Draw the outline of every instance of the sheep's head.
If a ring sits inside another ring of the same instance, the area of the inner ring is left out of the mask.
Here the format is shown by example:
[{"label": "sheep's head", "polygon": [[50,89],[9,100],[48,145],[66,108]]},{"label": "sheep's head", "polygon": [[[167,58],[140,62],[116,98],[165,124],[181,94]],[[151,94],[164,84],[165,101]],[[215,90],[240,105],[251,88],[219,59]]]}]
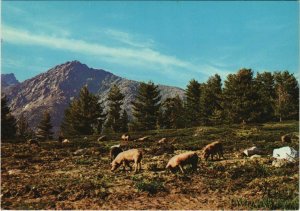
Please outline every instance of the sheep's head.
[{"label": "sheep's head", "polygon": [[113,162],[111,164],[112,168],[111,169],[112,172],[116,170],[120,165],[119,163]]}]

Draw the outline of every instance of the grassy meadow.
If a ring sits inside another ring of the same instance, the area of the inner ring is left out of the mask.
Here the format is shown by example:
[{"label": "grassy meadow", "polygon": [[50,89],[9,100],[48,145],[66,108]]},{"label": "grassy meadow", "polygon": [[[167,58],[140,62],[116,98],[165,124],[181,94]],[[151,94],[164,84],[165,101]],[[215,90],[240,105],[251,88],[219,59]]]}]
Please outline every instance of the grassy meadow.
[{"label": "grassy meadow", "polygon": [[[135,174],[128,170],[124,171],[120,168],[115,172],[110,172],[110,162],[109,151],[111,146],[120,143],[121,134],[107,134],[108,141],[97,142],[98,136],[87,136],[89,140],[84,140],[84,137],[69,137],[71,143],[65,144],[58,143],[56,140],[41,142],[41,147],[31,146],[18,140],[14,143],[1,143],[1,209],[274,209],[299,209],[299,162],[294,163],[278,168],[272,166],[272,150],[287,145],[299,150],[299,136],[295,136],[290,144],[281,143],[280,137],[284,134],[299,135],[299,122],[293,121],[280,123],[267,123],[259,125],[229,125],[171,130],[159,130],[135,133],[129,133],[135,139],[144,136],[150,136],[150,140],[126,143],[125,149],[140,147],[144,149],[144,157],[142,161],[142,171]],[[196,172],[192,172],[187,165],[185,174],[178,172],[174,174],[164,168],[171,157],[184,151],[193,150],[201,157],[201,150],[206,144],[219,139],[224,145],[224,159],[205,162],[202,156]],[[242,151],[254,145],[262,149],[264,154],[261,158],[253,159],[246,158],[241,156]],[[167,138],[168,144],[157,144],[161,138]]]}]

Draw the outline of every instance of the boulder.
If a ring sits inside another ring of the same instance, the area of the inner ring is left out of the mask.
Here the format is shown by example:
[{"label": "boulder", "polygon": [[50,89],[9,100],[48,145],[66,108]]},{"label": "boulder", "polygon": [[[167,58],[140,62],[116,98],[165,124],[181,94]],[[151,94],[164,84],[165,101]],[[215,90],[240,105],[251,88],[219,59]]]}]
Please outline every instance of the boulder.
[{"label": "boulder", "polygon": [[279,148],[273,150],[273,157],[277,159],[284,159],[290,162],[294,162],[299,156],[298,151],[297,151],[291,147],[288,146]]}]

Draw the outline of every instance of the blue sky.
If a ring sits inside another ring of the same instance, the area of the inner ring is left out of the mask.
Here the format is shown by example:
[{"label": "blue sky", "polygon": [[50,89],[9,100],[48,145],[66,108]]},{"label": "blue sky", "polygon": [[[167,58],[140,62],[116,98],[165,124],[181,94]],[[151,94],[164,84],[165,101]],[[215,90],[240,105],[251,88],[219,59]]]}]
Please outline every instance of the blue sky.
[{"label": "blue sky", "polygon": [[219,73],[224,80],[227,74],[234,73],[242,67],[251,68],[255,71],[270,71],[289,70],[299,77],[299,24],[298,20],[299,14],[298,2],[253,2],[235,1],[215,2],[199,1],[183,2],[179,1],[153,2],[144,2],[68,1],[59,2],[41,1],[30,2],[26,1],[2,1],[2,41],[1,70],[3,74],[13,72],[20,81],[27,79],[47,70],[56,65],[73,60],[78,60],[94,68],[104,69],[125,78],[142,81],[152,80],[156,83],[178,86],[184,88],[192,77],[204,83],[212,74]]}]

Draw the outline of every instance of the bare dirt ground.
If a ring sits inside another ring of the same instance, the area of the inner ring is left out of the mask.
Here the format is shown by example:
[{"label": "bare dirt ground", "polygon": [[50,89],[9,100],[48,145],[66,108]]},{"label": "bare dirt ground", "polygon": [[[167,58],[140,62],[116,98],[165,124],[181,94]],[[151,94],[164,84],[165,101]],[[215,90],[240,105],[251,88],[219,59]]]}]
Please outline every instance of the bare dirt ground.
[{"label": "bare dirt ground", "polygon": [[[55,141],[43,142],[40,147],[30,146],[24,143],[2,143],[1,150],[1,209],[164,209],[250,209],[298,209],[299,205],[298,197],[299,191],[299,162],[276,168],[271,165],[272,159],[269,154],[257,159],[241,158],[238,151],[233,149],[238,146],[240,139],[234,142],[224,142],[225,148],[225,160],[207,161],[199,161],[197,172],[192,172],[188,165],[185,174],[178,172],[174,174],[164,169],[169,159],[174,155],[187,150],[190,146],[195,145],[194,141],[201,140],[201,133],[193,142],[186,145],[181,144],[180,134],[174,144],[175,152],[158,152],[157,148],[165,148],[160,146],[153,140],[149,143],[139,143],[139,147],[144,146],[145,154],[142,165],[142,171],[136,174],[132,171],[119,169],[115,173],[110,172],[109,146],[114,145],[116,141],[101,143],[92,140],[87,144],[81,137],[66,145],[61,145]],[[201,143],[196,151],[201,155],[201,149],[205,143]],[[298,140],[293,140],[295,146],[299,146]],[[79,153],[74,153],[79,149],[85,149]],[[209,138],[202,136],[202,139]]]}]

